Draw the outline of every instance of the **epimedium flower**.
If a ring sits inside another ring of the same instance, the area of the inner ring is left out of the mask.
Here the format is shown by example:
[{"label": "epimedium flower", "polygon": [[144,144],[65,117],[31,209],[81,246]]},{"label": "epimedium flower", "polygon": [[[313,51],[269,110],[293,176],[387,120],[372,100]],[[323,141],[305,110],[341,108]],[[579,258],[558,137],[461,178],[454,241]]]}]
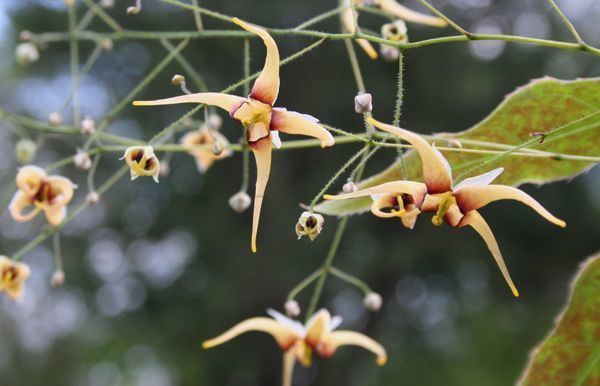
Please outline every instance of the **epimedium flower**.
[{"label": "epimedium flower", "polygon": [[10,299],[17,301],[21,299],[23,294],[23,283],[26,281],[30,274],[30,269],[26,264],[14,261],[3,255],[0,258],[0,292],[4,291]]},{"label": "epimedium flower", "polygon": [[395,135],[413,145],[422,162],[424,183],[400,180],[386,183],[351,193],[334,196],[326,195],[324,199],[346,199],[372,195],[374,200],[371,210],[376,216],[384,218],[401,217],[404,226],[412,229],[418,215],[422,212],[433,212],[432,223],[438,227],[445,222],[450,226],[460,228],[469,225],[482,237],[493,256],[514,296],[518,298],[519,294],[511,278],[496,240],[489,226],[477,210],[492,202],[509,199],[518,201],[530,207],[547,220],[560,227],[565,227],[566,223],[554,216],[533,198],[518,188],[491,183],[504,171],[502,167],[475,177],[468,178],[456,185],[453,184],[451,168],[444,156],[421,137],[413,132],[382,123],[370,118],[369,123],[384,131]]},{"label": "epimedium flower", "polygon": [[333,136],[328,131],[318,124],[316,118],[281,108],[273,107],[278,95],[280,82],[279,73],[280,58],[276,43],[266,30],[234,18],[233,22],[248,31],[258,35],[266,46],[266,57],[263,69],[253,86],[249,97],[242,97],[220,93],[198,93],[151,101],[134,101],[133,104],[137,106],[162,105],[185,103],[197,103],[216,106],[228,111],[230,116],[246,127],[246,138],[256,160],[257,171],[251,243],[252,252],[256,252],[256,241],[262,203],[270,172],[272,147],[280,145],[278,133],[307,135],[320,139],[322,147],[332,146],[334,142]]},{"label": "epimedium flower", "polygon": [[12,217],[15,221],[22,222],[30,221],[38,214],[43,211],[48,222],[52,225],[57,226],[65,219],[67,211],[66,206],[72,199],[76,186],[68,179],[64,177],[56,175],[48,176],[44,170],[36,166],[28,165],[19,169],[16,178],[16,183],[18,190],[13,197],[9,207],[10,212]]},{"label": "epimedium flower", "polygon": [[[194,157],[199,172],[204,173],[212,166],[215,161],[231,156],[234,153],[226,147],[229,146],[229,142],[225,136],[216,131],[211,131],[208,127],[204,127],[199,130],[189,132],[181,138],[181,144],[188,149],[188,154]],[[217,155],[211,148],[207,146],[203,148],[194,148],[194,146],[203,145],[212,145],[218,143],[223,146],[223,151]]]},{"label": "epimedium flower", "polygon": [[140,176],[152,176],[155,182],[159,183],[160,163],[154,152],[153,148],[150,146],[133,146],[127,148],[121,160],[125,160],[130,169],[131,180],[135,180]]},{"label": "epimedium flower", "polygon": [[[414,23],[438,27],[447,27],[447,22],[441,18],[424,14],[410,9],[404,6],[395,0],[345,0],[344,4],[348,6],[342,13],[341,17],[344,29],[349,33],[357,33],[357,27],[358,12],[350,6],[351,2],[355,5],[372,5],[378,7],[383,11],[401,20]],[[378,56],[377,52],[368,40],[364,39],[356,39],[356,41],[371,59],[376,59]]]},{"label": "epimedium flower", "polygon": [[330,358],[339,347],[347,345],[359,346],[372,352],[377,356],[376,363],[381,366],[387,362],[387,355],[385,350],[380,344],[363,334],[357,332],[344,330],[334,330],[341,324],[342,320],[339,316],[331,316],[328,310],[322,309],[316,313],[304,324],[289,318],[279,312],[272,310],[266,311],[272,318],[262,317],[254,317],[241,322],[217,337],[203,342],[203,348],[208,349],[224,343],[246,332],[255,331],[265,332],[271,335],[284,353],[285,366],[284,371],[284,379],[291,380],[291,372],[294,364],[297,360],[304,366],[311,366],[312,352],[323,358]]}]

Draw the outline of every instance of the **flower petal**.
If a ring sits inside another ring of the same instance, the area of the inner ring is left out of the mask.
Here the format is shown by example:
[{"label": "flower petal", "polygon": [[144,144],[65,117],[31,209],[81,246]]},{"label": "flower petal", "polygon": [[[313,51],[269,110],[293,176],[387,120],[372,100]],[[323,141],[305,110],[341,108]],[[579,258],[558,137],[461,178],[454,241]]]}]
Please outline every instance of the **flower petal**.
[{"label": "flower petal", "polygon": [[518,298],[519,293],[511,278],[496,240],[490,228],[484,219],[477,211],[474,210],[469,212],[463,217],[458,226],[461,227],[469,225],[476,231],[479,233],[486,243],[494,258],[504,278],[511,290],[514,296]]},{"label": "flower petal", "polygon": [[250,146],[255,158],[257,170],[257,175],[255,189],[255,193],[253,215],[253,220],[251,242],[252,253],[257,251],[256,242],[259,224],[261,208],[266,187],[270,173],[272,143],[270,137],[266,137],[250,144]]},{"label": "flower petal", "polygon": [[219,107],[227,111],[231,114],[234,110],[248,99],[237,96],[220,93],[197,93],[195,94],[183,95],[170,98],[146,101],[134,101],[133,106],[144,106],[167,105],[187,103],[197,103],[215,106]]},{"label": "flower petal", "polygon": [[[343,25],[345,30],[349,33],[356,33],[356,22],[358,15],[355,17],[353,9],[350,6],[345,10],[344,10],[341,16]],[[362,39],[356,39],[356,41],[371,59],[377,59],[378,55],[376,51],[368,40]],[[348,5],[349,6],[349,0],[347,1]]]},{"label": "flower petal", "polygon": [[467,178],[458,184],[453,188],[455,191],[468,186],[483,186],[488,185],[496,179],[505,169],[501,167],[488,172],[474,177]]},{"label": "flower petal", "polygon": [[533,198],[521,190],[511,186],[501,185],[488,185],[486,186],[468,186],[455,191],[455,197],[460,208],[463,213],[478,209],[494,201],[508,199],[515,200],[529,206],[548,221],[560,227],[565,227],[567,223],[555,217]]},{"label": "flower petal", "polygon": [[20,190],[15,193],[9,205],[9,210],[12,217],[15,221],[21,222],[25,222],[29,221],[35,217],[39,213],[40,209],[36,207],[24,214],[23,211],[26,208],[33,205],[31,199],[22,191]]},{"label": "flower petal", "polygon": [[321,147],[325,147],[332,146],[335,142],[333,137],[330,132],[317,123],[317,119],[311,116],[291,111],[281,108],[273,108],[271,118],[270,129],[289,134],[296,134],[314,137],[321,141]]},{"label": "flower petal", "polygon": [[283,356],[283,377],[282,386],[292,386],[293,373],[296,361],[295,353],[291,351],[286,351]]},{"label": "flower petal", "polygon": [[439,151],[433,147],[417,134],[394,126],[382,123],[371,118],[367,118],[367,122],[382,130],[394,134],[414,146],[422,162],[424,179],[426,185],[430,194],[442,193],[451,190],[452,186],[452,176],[450,167],[447,161]]},{"label": "flower petal", "polygon": [[410,22],[438,27],[447,27],[447,22],[440,18],[420,13],[405,7],[394,0],[379,0],[380,8],[385,11],[403,20]]},{"label": "flower petal", "polygon": [[49,176],[46,181],[50,185],[52,192],[60,192],[52,201],[51,205],[66,205],[72,200],[76,186],[72,181],[65,177],[59,176]]},{"label": "flower petal", "polygon": [[375,194],[389,194],[393,193],[397,194],[401,193],[408,194],[412,196],[416,206],[419,209],[427,192],[427,188],[423,183],[411,181],[393,181],[350,193],[335,195],[324,195],[323,198],[329,200],[337,200],[353,198],[367,196]]},{"label": "flower petal", "polygon": [[273,336],[279,346],[284,350],[288,349],[300,338],[295,331],[279,323],[273,319],[265,317],[255,317],[243,321],[233,327],[222,334],[212,339],[206,341],[201,344],[203,348],[208,349],[224,343],[244,333],[252,331],[264,332]]},{"label": "flower petal", "polygon": [[16,184],[19,189],[29,196],[34,195],[38,192],[44,180],[47,176],[46,172],[42,169],[36,166],[29,165],[21,168],[19,170],[16,177]]},{"label": "flower petal", "polygon": [[56,226],[60,225],[64,220],[68,211],[64,205],[60,205],[56,206],[51,206],[43,209],[47,220],[50,225]]},{"label": "flower petal", "polygon": [[274,103],[278,96],[280,80],[279,75],[280,58],[278,48],[273,38],[269,35],[267,31],[254,25],[248,24],[237,18],[233,18],[233,22],[244,29],[257,35],[263,40],[267,50],[265,62],[262,72],[255,82],[250,93],[250,97],[271,105]]},{"label": "flower petal", "polygon": [[379,366],[383,366],[387,361],[387,354],[384,348],[377,342],[363,334],[352,331],[341,330],[339,331],[334,331],[325,338],[323,345],[315,350],[320,356],[329,357],[334,354],[338,347],[346,345],[358,346],[373,352],[377,357],[376,361]]},{"label": "flower petal", "polygon": [[328,334],[331,330],[331,316],[329,312],[325,309],[321,309],[314,314],[306,323],[306,335],[305,339],[307,343],[313,347],[317,346],[322,337]]}]

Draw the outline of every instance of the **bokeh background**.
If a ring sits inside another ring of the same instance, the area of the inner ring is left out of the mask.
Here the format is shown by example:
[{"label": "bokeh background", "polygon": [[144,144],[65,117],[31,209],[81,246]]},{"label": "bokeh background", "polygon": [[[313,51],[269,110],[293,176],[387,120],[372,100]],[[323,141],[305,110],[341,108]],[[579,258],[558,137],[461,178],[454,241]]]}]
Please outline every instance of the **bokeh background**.
[{"label": "bokeh background", "polygon": [[[339,145],[332,150],[308,149],[276,153],[261,224],[260,254],[249,254],[251,211],[239,216],[230,209],[226,200],[240,188],[242,159],[239,154],[220,162],[204,176],[198,173],[191,157],[178,153],[170,159],[171,173],[155,185],[150,179],[122,180],[101,201],[66,227],[62,235],[67,284],[56,290],[49,286],[53,252],[48,241],[24,257],[33,272],[22,304],[0,300],[0,384],[7,386],[75,386],[276,385],[280,380],[281,354],[268,336],[252,333],[211,351],[202,351],[200,343],[245,318],[262,314],[267,307],[281,308],[288,290],[321,264],[338,220],[328,217],[323,233],[316,241],[296,240],[294,225],[301,211],[298,203],[307,202],[359,145]],[[545,336],[566,299],[569,281],[581,261],[598,249],[600,172],[595,170],[577,178],[540,187],[524,186],[526,190],[570,225],[564,230],[552,226],[524,207],[503,201],[483,211],[494,231],[522,296],[513,299],[485,246],[474,232],[432,227],[423,219],[411,233],[396,223],[366,215],[352,218],[334,265],[364,279],[385,298],[382,311],[371,315],[363,308],[361,292],[334,278],[328,280],[321,304],[344,317],[344,327],[361,330],[383,343],[390,354],[389,364],[378,369],[369,353],[346,347],[328,361],[317,360],[310,369],[296,370],[296,385],[509,385],[517,379],[533,346]],[[424,133],[464,130],[484,118],[511,90],[545,74],[565,79],[600,75],[600,60],[584,53],[495,42],[477,42],[430,46],[407,52],[402,126]],[[0,5],[0,107],[42,120],[61,106],[70,89],[69,46],[55,42],[42,51],[40,61],[24,69],[15,63],[14,52],[20,31],[66,31],[67,12],[62,0],[1,0]],[[324,122],[355,131],[361,130],[361,118],[352,111],[355,86],[343,43],[331,41],[282,69],[281,105],[319,117]],[[82,113],[99,120],[167,54],[158,41],[119,41],[111,52],[103,54],[80,86]],[[545,1],[438,0],[433,2],[469,30],[571,40],[571,36]],[[287,28],[338,5],[336,1],[242,0],[200,0],[202,6],[267,26]],[[210,90],[220,90],[242,77],[242,39],[196,39],[182,52],[206,79]],[[192,13],[160,2],[147,0],[139,16],[124,15],[131,2],[118,0],[110,12],[127,30],[195,30]],[[138,109],[127,107],[107,131],[145,140],[187,111],[189,106]],[[373,94],[376,117],[391,120],[395,92],[396,64],[370,60],[357,49],[368,90]],[[37,140],[36,133],[0,121],[0,175],[4,199],[13,195],[11,184],[18,166],[14,158],[14,143],[25,134]],[[564,0],[558,2],[588,42],[600,46],[600,2],[593,0]],[[10,255],[44,228],[40,218],[28,224],[15,224],[5,211],[0,219],[0,253]],[[82,139],[47,136],[33,162],[41,167],[74,153]],[[140,94],[147,99],[180,93],[169,81],[174,73],[183,72],[174,62]],[[310,43],[309,38],[277,37],[283,57]],[[120,165],[117,153],[103,156],[97,180],[107,179]],[[81,185],[74,201],[85,199],[85,174],[68,165],[59,171]],[[395,159],[394,151],[381,151],[368,166],[367,175],[378,171]],[[409,25],[411,41],[453,32]],[[225,118],[222,131],[232,142],[238,139],[241,127]],[[253,71],[262,68],[263,46],[252,39]],[[363,13],[360,25],[377,31],[384,19]],[[336,17],[317,26],[321,30],[338,31]],[[233,28],[225,24],[204,18],[206,28]],[[88,42],[80,45],[83,61],[94,47]],[[99,19],[88,27],[96,31],[109,31]],[[310,291],[298,298],[305,308]],[[404,4],[423,10],[415,0]],[[79,17],[86,7],[79,3]]]}]

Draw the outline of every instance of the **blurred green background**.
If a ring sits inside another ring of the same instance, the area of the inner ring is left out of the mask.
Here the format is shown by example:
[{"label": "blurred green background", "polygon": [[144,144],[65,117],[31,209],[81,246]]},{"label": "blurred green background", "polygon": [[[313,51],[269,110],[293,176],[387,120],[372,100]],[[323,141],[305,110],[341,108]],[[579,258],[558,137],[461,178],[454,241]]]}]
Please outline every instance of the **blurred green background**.
[{"label": "blurred green background", "polygon": [[[191,157],[176,153],[170,161],[171,173],[156,184],[149,179],[123,180],[101,200],[62,231],[67,285],[51,289],[52,251],[48,241],[23,258],[33,270],[23,304],[0,301],[0,384],[4,386],[76,386],[278,385],[281,371],[281,353],[269,337],[255,332],[210,351],[202,351],[200,343],[245,318],[260,315],[269,307],[281,309],[288,291],[323,262],[337,219],[327,218],[323,233],[316,241],[297,240],[293,229],[301,209],[359,145],[347,143],[327,150],[303,149],[276,153],[263,211],[258,254],[249,253],[251,210],[239,216],[228,207],[227,199],[240,188],[242,162],[239,154],[216,164],[205,176],[198,173]],[[499,242],[522,298],[513,299],[483,242],[473,231],[431,227],[423,218],[411,232],[397,222],[381,220],[368,215],[352,218],[334,265],[360,277],[384,297],[384,308],[376,315],[363,310],[361,292],[334,278],[328,279],[321,305],[344,317],[343,327],[365,332],[386,346],[390,359],[386,366],[378,369],[369,353],[346,347],[328,361],[316,360],[311,368],[296,370],[295,385],[512,385],[523,369],[529,350],[545,336],[566,299],[568,283],[581,260],[598,250],[600,172],[596,169],[571,181],[523,188],[568,223],[566,230],[551,226],[527,208],[503,201],[483,210]],[[567,79],[600,75],[600,60],[584,53],[495,42],[441,44],[409,51],[406,55],[403,127],[422,133],[464,130],[482,119],[510,92],[534,78],[546,75]],[[66,31],[68,13],[60,0],[2,0],[0,7],[0,107],[42,120],[61,106],[70,89],[69,45],[55,42],[42,51],[40,60],[27,68],[17,66],[13,55],[20,31]],[[282,83],[278,104],[319,118],[322,122],[360,132],[363,119],[352,111],[355,85],[342,41],[331,41],[281,69]],[[158,41],[116,41],[112,51],[102,55],[79,89],[83,114],[99,120],[167,54]],[[571,40],[570,35],[545,1],[435,0],[435,4],[469,30]],[[336,1],[200,0],[201,6],[270,27],[291,27],[338,5]],[[242,39],[194,39],[182,53],[206,79],[210,90],[220,90],[242,77]],[[109,13],[126,29],[171,31],[195,29],[192,13],[157,1],[144,0],[144,9],[137,17],[124,14],[131,2],[118,0]],[[189,109],[190,105],[136,109],[128,106],[107,131],[146,140]],[[370,60],[357,49],[367,88],[374,96],[375,118],[391,121],[395,94],[396,64]],[[600,3],[594,0],[558,1],[587,42],[600,45]],[[40,232],[43,220],[17,225],[5,211],[0,220],[0,253],[9,255]],[[14,193],[10,186],[18,166],[12,153],[20,128],[0,121],[0,175],[5,199]],[[41,167],[74,153],[82,139],[47,136],[33,162]],[[139,95],[148,99],[179,94],[169,79],[182,71],[174,62]],[[311,43],[310,38],[276,37],[283,57]],[[120,166],[117,153],[103,156],[97,180],[104,181]],[[86,199],[85,174],[68,165],[59,171],[81,185],[74,202]],[[408,24],[411,41],[454,32]],[[394,161],[395,151],[381,151],[366,168],[369,176]],[[257,39],[251,41],[253,71],[261,69],[265,51]],[[221,131],[234,143],[240,135],[240,127],[225,115]],[[362,13],[360,24],[377,31],[385,19]],[[336,17],[315,27],[320,30],[339,31]],[[206,28],[232,29],[230,25],[203,18]],[[79,46],[84,61],[94,44],[86,41]],[[96,31],[109,31],[99,19],[88,27]],[[297,299],[306,309],[309,291]],[[417,0],[404,4],[423,11]],[[78,3],[79,18],[87,7]]]}]

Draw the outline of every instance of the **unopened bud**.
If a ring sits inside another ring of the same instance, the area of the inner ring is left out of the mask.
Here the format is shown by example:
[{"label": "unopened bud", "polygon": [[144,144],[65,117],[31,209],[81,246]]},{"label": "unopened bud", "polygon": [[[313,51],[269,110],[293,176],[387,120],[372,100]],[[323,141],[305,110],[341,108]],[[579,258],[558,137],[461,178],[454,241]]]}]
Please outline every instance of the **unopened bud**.
[{"label": "unopened bud", "polygon": [[15,55],[17,63],[22,66],[26,66],[32,64],[30,63],[36,62],[39,58],[39,52],[36,46],[32,43],[26,42],[28,43],[22,43],[17,46],[15,50]]},{"label": "unopened bud", "polygon": [[65,276],[64,271],[60,270],[56,270],[52,275],[50,282],[53,288],[54,287],[58,287],[62,286],[65,282]]},{"label": "unopened bud", "polygon": [[33,158],[37,150],[37,144],[33,141],[29,139],[21,139],[16,143],[15,150],[15,157],[17,161],[21,164],[25,164],[30,162]]},{"label": "unopened bud", "polygon": [[141,10],[142,9],[135,6],[129,6],[126,10],[127,15],[133,16],[131,15],[137,15]]},{"label": "unopened bud", "polygon": [[176,74],[172,77],[171,82],[172,84],[176,86],[181,86],[183,83],[184,85],[186,81],[184,76],[179,74]]},{"label": "unopened bud", "polygon": [[462,148],[463,147],[461,142],[459,140],[455,139],[446,139],[447,142],[450,147],[458,148]]},{"label": "unopened bud", "polygon": [[114,8],[115,2],[114,0],[101,0],[100,2],[100,6],[103,8],[109,9],[110,8]]},{"label": "unopened bud", "polygon": [[352,193],[358,191],[358,188],[356,184],[352,181],[348,181],[347,183],[343,185],[342,189],[344,193]]},{"label": "unopened bud", "polygon": [[87,135],[92,135],[95,131],[95,121],[90,117],[85,117],[81,122],[80,126],[82,134]]},{"label": "unopened bud", "polygon": [[375,292],[371,292],[365,296],[363,300],[363,304],[365,308],[369,311],[373,312],[377,312],[381,309],[382,305],[382,299],[381,295]]},{"label": "unopened bud", "polygon": [[159,166],[159,176],[162,177],[168,176],[170,173],[170,166],[168,162],[161,162]]},{"label": "unopened bud", "polygon": [[212,147],[212,151],[215,156],[218,156],[222,154],[224,150],[224,146],[222,142],[217,140],[218,141],[215,141]]},{"label": "unopened bud", "polygon": [[398,60],[399,58],[399,50],[395,47],[393,47],[385,45],[381,45],[380,48],[380,54],[383,59],[390,62],[394,62]]},{"label": "unopened bud", "polygon": [[355,112],[359,114],[363,114],[366,113],[371,112],[373,108],[372,103],[372,95],[369,93],[360,93],[356,95],[354,100],[355,104]]},{"label": "unopened bud", "polygon": [[110,39],[109,39],[106,38],[99,41],[98,44],[102,50],[107,51],[108,51],[112,50],[113,46],[113,41]]},{"label": "unopened bud", "polygon": [[73,158],[73,162],[76,167],[81,170],[89,170],[92,166],[92,160],[88,154],[89,153],[83,152],[85,151],[78,150],[74,157]]},{"label": "unopened bud", "polygon": [[27,42],[32,40],[33,34],[28,30],[24,30],[19,33],[19,39],[22,41]]},{"label": "unopened bud", "polygon": [[89,195],[86,196],[86,200],[89,204],[93,205],[97,204],[100,200],[100,195],[95,191],[93,191],[87,194]]},{"label": "unopened bud", "polygon": [[250,206],[252,201],[249,195],[245,191],[241,191],[230,197],[229,202],[230,207],[237,213],[242,213]]},{"label": "unopened bud", "polygon": [[308,236],[312,242],[321,232],[323,227],[324,219],[322,215],[309,212],[305,210],[301,215],[297,222],[295,230],[299,240],[303,236]]},{"label": "unopened bud", "polygon": [[210,129],[214,130],[218,130],[221,128],[223,120],[222,119],[219,115],[215,114],[210,114],[208,117],[207,122],[206,122]]},{"label": "unopened bud", "polygon": [[51,112],[48,117],[48,121],[51,126],[59,126],[63,124],[63,117],[61,113],[59,112]]},{"label": "unopened bud", "polygon": [[408,42],[407,29],[405,22],[399,19],[391,23],[384,24],[381,28],[381,34],[384,39],[389,40],[396,42],[404,43]]},{"label": "unopened bud", "polygon": [[292,299],[287,301],[286,301],[284,305],[285,312],[288,317],[295,318],[299,316],[301,311],[300,307],[297,301]]}]

